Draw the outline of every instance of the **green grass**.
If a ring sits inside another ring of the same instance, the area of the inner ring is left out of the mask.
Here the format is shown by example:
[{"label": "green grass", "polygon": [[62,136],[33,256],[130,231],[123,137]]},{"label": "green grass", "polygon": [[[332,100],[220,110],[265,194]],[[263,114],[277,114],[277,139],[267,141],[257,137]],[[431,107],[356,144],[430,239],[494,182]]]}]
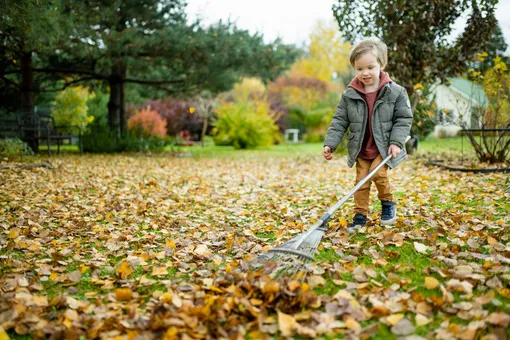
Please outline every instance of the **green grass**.
[{"label": "green grass", "polygon": [[[164,152],[178,151],[184,153],[189,153],[190,156],[196,158],[227,158],[231,157],[247,159],[256,158],[285,157],[293,156],[302,157],[307,157],[314,156],[321,157],[323,142],[319,143],[283,143],[270,147],[251,149],[236,150],[231,146],[217,146],[209,143],[203,147],[198,143],[191,147],[181,147],[178,149],[167,146]],[[459,137],[439,139],[430,136],[419,142],[418,154],[439,153],[459,153],[463,152],[466,156],[474,155],[473,149],[467,137]],[[79,154],[78,146],[74,145],[64,145],[60,147],[62,155],[71,154]],[[46,156],[46,146],[40,145],[40,156]],[[51,146],[52,157],[56,156],[56,146]]]}]

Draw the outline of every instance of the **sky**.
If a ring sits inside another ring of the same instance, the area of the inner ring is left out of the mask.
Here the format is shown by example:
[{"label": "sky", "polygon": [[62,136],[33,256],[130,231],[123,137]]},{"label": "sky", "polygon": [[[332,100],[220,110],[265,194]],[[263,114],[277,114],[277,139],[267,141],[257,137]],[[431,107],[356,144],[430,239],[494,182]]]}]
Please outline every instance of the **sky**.
[{"label": "sky", "polygon": [[[309,41],[308,37],[318,20],[329,22],[335,22],[331,9],[336,0],[210,0],[188,0],[187,11],[190,19],[198,17],[206,24],[215,23],[221,19],[225,20],[229,18],[237,22],[237,26],[248,30],[252,33],[261,32],[266,42],[272,41],[280,36],[284,43],[300,46]],[[500,0],[497,6],[496,15],[508,46],[506,53],[510,54],[510,0]],[[452,39],[462,32],[468,15],[466,14],[455,23]]]}]

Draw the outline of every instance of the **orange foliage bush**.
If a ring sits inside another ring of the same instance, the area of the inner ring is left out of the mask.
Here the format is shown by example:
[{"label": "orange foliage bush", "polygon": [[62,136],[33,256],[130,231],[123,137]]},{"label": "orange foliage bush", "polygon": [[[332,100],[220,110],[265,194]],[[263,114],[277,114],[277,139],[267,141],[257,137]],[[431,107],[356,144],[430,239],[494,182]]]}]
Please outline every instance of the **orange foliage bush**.
[{"label": "orange foliage bush", "polygon": [[148,105],[145,109],[143,109],[133,116],[128,120],[128,129],[133,132],[137,135],[143,134],[144,135],[165,137],[167,133],[166,120],[161,117],[158,112],[154,110]]}]

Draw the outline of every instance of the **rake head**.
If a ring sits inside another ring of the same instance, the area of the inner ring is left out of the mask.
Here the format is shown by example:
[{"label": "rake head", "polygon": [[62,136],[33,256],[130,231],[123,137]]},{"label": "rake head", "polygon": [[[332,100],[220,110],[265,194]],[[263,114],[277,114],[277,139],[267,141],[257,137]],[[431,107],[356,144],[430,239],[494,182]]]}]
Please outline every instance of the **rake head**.
[{"label": "rake head", "polygon": [[260,255],[250,262],[249,268],[256,271],[262,270],[264,274],[270,274],[275,279],[284,276],[288,276],[292,279],[304,280],[307,274],[310,270],[313,259],[318,250],[318,246],[326,229],[316,228],[303,233],[275,248],[271,249],[266,253]]}]

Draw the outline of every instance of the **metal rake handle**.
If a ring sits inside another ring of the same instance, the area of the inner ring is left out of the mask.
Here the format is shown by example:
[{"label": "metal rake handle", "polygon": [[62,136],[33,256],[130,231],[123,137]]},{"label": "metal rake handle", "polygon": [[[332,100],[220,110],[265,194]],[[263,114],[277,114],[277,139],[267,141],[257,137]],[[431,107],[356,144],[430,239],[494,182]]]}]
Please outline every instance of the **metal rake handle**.
[{"label": "metal rake handle", "polygon": [[[315,223],[312,226],[308,231],[302,234],[302,238],[294,245],[296,248],[300,246],[303,241],[312,233],[319,228],[324,225],[339,208],[341,206],[357,191],[383,166],[393,157],[389,155],[383,159],[370,173],[359,182],[343,197],[333,206]],[[404,146],[411,137],[409,135],[404,142]]]},{"label": "metal rake handle", "polygon": [[[383,159],[381,163],[379,164],[364,178],[341,199],[332,207],[328,210],[326,214],[320,219],[324,221],[323,217],[328,216],[325,219],[326,222],[336,211],[341,206],[357,191],[382,167],[393,157],[389,155]],[[405,141],[404,144],[411,138],[408,136]]]}]

